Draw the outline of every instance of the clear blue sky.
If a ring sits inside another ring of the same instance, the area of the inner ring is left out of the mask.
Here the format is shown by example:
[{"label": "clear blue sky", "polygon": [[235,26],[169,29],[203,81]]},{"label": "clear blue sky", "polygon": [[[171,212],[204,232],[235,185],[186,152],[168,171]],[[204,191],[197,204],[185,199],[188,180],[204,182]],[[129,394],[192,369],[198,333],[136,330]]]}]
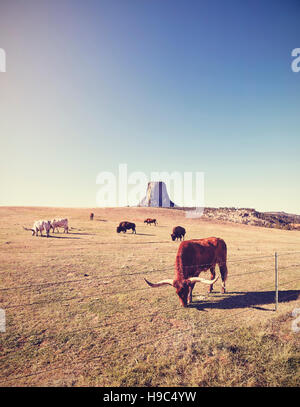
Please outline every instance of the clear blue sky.
[{"label": "clear blue sky", "polygon": [[141,0],[34,1],[0,0],[0,48],[5,49],[7,57],[7,73],[0,73],[0,126],[1,148],[0,179],[0,205],[96,206],[96,175],[103,170],[117,173],[119,163],[128,163],[128,171],[144,171],[147,175],[152,171],[203,171],[205,175],[205,205],[210,206],[231,206],[254,207],[259,210],[282,210],[300,214],[300,75],[291,71],[292,49],[300,47],[300,2],[296,0],[279,1]]}]

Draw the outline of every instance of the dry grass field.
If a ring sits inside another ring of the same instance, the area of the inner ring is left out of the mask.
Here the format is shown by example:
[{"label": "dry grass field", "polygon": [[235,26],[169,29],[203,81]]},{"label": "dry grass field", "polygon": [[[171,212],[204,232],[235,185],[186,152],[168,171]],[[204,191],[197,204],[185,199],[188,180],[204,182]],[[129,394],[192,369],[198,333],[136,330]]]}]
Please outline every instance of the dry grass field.
[{"label": "dry grass field", "polygon": [[[1,207],[0,214],[0,306],[6,313],[6,333],[0,333],[0,386],[299,386],[299,355],[300,333],[292,332],[293,310],[300,307],[300,232],[271,229],[199,219],[187,219],[182,211],[154,208],[85,209]],[[173,277],[175,256],[180,242],[171,242],[170,233],[174,225],[181,225],[187,229],[186,239],[214,236],[224,238],[228,248],[228,267],[227,294],[221,294],[220,280],[215,285],[213,293],[208,294],[206,285],[197,284],[194,290],[193,302],[188,308],[182,308],[174,289],[168,286],[154,289],[146,285],[144,277],[152,281]],[[47,238],[34,237],[21,226],[31,227],[34,220],[69,217],[70,234],[56,233]],[[279,309],[274,313],[274,251],[279,255]],[[116,226],[122,219],[137,223],[137,233],[116,234]],[[148,217],[158,219],[158,226],[147,226],[142,221]],[[96,214],[93,222],[88,219],[91,210]]]}]

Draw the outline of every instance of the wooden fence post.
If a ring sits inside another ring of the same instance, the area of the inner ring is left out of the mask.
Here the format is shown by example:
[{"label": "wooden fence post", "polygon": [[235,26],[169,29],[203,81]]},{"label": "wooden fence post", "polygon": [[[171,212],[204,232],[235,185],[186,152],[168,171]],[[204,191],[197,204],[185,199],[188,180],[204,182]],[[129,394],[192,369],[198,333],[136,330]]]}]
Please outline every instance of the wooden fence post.
[{"label": "wooden fence post", "polygon": [[277,311],[278,307],[278,255],[276,251],[275,253],[275,311]]}]

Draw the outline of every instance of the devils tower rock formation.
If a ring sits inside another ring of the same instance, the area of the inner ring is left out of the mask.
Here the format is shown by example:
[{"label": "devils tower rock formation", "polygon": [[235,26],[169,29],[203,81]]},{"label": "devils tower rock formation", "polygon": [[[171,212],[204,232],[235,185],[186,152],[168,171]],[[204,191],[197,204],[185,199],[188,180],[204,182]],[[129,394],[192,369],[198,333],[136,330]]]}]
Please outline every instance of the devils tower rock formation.
[{"label": "devils tower rock formation", "polygon": [[146,195],[141,201],[139,205],[139,206],[148,207],[174,207],[175,205],[170,199],[167,190],[166,185],[164,182],[160,181],[158,182],[148,182],[147,190]]}]

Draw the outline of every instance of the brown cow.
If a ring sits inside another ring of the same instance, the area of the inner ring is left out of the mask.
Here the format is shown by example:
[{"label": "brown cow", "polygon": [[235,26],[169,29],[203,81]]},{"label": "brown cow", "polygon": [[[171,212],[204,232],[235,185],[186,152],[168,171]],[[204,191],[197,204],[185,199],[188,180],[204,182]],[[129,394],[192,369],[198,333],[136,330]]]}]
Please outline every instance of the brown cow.
[{"label": "brown cow", "polygon": [[[183,241],[178,248],[175,264],[175,280],[169,279],[163,280],[157,283],[151,283],[145,279],[146,283],[152,287],[159,287],[163,285],[170,285],[175,288],[181,303],[185,308],[192,300],[192,291],[196,282],[201,282],[210,285],[209,292],[213,291],[213,285],[219,277],[215,278],[215,266],[218,264],[222,280],[222,293],[225,293],[225,280],[226,282],[228,272],[226,263],[227,257],[227,248],[225,242],[219,238],[212,237],[204,239]],[[210,269],[211,275],[211,280],[206,280],[197,276],[202,272],[207,270]]]},{"label": "brown cow", "polygon": [[117,228],[117,233],[124,232],[125,234],[127,230],[132,229],[132,233],[136,233],[136,225],[133,223],[125,221],[122,221]]},{"label": "brown cow", "polygon": [[186,232],[184,228],[180,226],[176,226],[175,228],[174,226],[171,236],[172,240],[175,241],[175,239],[179,239],[179,237],[181,242],[182,237],[184,241],[184,237],[186,233]]},{"label": "brown cow", "polygon": [[157,223],[156,219],[147,218],[144,222],[145,223],[147,223],[147,225],[151,225],[153,223],[156,227]]}]

